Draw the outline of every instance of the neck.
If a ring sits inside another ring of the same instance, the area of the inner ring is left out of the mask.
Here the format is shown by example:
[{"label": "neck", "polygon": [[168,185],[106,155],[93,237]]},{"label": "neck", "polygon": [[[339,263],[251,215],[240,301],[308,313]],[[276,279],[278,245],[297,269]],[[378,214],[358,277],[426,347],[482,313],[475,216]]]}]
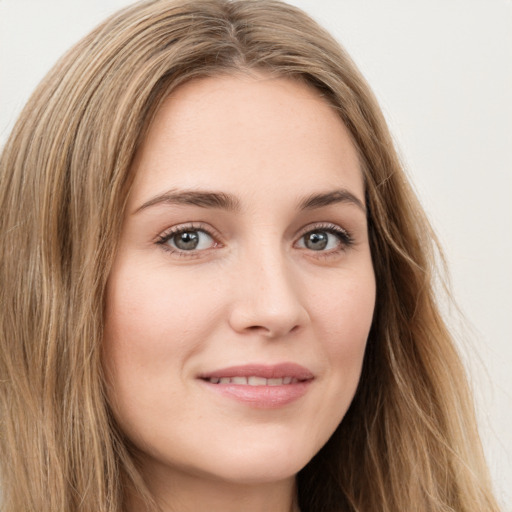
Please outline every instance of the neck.
[{"label": "neck", "polygon": [[[296,486],[294,477],[277,482],[251,483],[235,483],[213,478],[189,474],[182,472],[170,474],[153,470],[150,475],[146,473],[147,484],[159,507],[159,512],[238,512],[242,511],[248,512],[299,512],[298,506],[296,502]],[[130,500],[128,512],[140,512],[146,509],[138,500]]]}]

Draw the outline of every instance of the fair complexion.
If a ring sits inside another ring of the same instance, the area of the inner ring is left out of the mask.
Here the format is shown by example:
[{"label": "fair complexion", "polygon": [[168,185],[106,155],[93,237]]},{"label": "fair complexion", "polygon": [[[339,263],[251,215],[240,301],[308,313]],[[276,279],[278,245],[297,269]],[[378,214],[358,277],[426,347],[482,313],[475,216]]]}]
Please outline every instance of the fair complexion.
[{"label": "fair complexion", "polygon": [[104,354],[110,400],[119,425],[138,450],[144,476],[163,511],[226,512],[288,512],[294,508],[295,475],[327,441],[346,413],[358,383],[375,301],[375,282],[368,239],[363,179],[357,153],[347,131],[332,107],[313,89],[292,80],[257,74],[216,77],[192,81],[178,88],[162,105],[134,162],[135,176],[117,252],[108,284]]}]

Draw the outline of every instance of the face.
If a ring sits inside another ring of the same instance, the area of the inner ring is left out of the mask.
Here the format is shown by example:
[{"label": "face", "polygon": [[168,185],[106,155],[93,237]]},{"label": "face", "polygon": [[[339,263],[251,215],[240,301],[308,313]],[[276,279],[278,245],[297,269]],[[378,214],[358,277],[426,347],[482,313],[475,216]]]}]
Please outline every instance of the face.
[{"label": "face", "polygon": [[289,79],[242,75],[195,80],[177,88],[161,107],[133,165],[135,174],[117,254],[108,283],[104,359],[112,406],[119,425],[139,450],[147,472],[246,483],[268,482],[293,478],[329,438],[346,413],[358,383],[375,301],[375,283],[368,240],[362,174],[355,148],[340,118],[315,90]]}]

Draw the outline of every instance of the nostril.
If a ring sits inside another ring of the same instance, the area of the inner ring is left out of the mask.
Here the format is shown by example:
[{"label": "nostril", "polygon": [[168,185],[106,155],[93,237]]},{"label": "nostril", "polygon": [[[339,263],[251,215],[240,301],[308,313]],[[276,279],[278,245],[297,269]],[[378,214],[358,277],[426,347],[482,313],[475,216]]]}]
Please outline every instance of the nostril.
[{"label": "nostril", "polygon": [[278,327],[275,328],[256,325],[246,327],[246,331],[256,333],[261,333],[267,336],[272,337],[277,337],[283,334],[288,334],[296,332],[300,326],[298,325],[293,326],[290,330],[283,330]]},{"label": "nostril", "polygon": [[263,326],[255,325],[254,326],[250,326],[246,329],[249,331],[254,332],[262,331],[265,332],[269,332],[270,330],[270,329]]}]

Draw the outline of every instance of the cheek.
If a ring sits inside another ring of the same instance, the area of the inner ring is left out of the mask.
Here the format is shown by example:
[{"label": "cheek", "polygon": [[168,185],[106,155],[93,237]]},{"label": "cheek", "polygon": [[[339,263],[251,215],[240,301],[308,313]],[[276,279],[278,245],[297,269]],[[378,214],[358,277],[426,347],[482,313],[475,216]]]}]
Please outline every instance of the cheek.
[{"label": "cheek", "polygon": [[372,266],[368,264],[358,272],[351,272],[341,273],[329,281],[324,280],[320,293],[318,292],[311,296],[308,307],[317,327],[325,327],[326,338],[330,339],[334,336],[340,341],[336,346],[342,351],[345,344],[359,344],[361,339],[366,340],[372,322],[376,296],[376,286]]},{"label": "cheek", "polygon": [[[136,265],[126,266],[116,270],[111,277],[107,294],[107,300],[105,345],[121,347],[129,352],[137,352],[142,359],[178,354],[187,348],[192,348],[200,338],[197,332],[206,331],[215,313],[206,289],[201,291],[201,282],[194,282],[194,293],[190,293],[190,283],[186,273],[175,273],[171,276],[162,270],[140,270]],[[124,268],[132,268],[131,272],[125,272]]]},{"label": "cheek", "polygon": [[[186,380],[187,363],[194,354],[200,352],[214,323],[216,313],[206,290],[202,290],[200,281],[194,284],[194,293],[190,293],[190,284],[184,273],[177,273],[171,277],[164,270],[144,269],[143,265],[121,265],[116,266],[110,278],[107,290],[105,324],[103,347],[103,361],[112,405],[124,422],[135,422],[138,412],[145,410],[150,414],[150,409],[162,407],[158,400],[158,396],[168,396]],[[173,403],[174,399],[163,404]]]},{"label": "cheek", "polygon": [[327,366],[330,371],[333,385],[338,386],[341,394],[345,397],[355,392],[359,379],[368,336],[372,322],[375,303],[376,290],[373,272],[370,267],[364,273],[347,276],[343,276],[339,279],[333,280],[329,287],[322,294],[318,294],[313,298],[310,308],[312,312],[313,328],[318,332],[317,336],[323,346],[323,354],[328,360]]}]

